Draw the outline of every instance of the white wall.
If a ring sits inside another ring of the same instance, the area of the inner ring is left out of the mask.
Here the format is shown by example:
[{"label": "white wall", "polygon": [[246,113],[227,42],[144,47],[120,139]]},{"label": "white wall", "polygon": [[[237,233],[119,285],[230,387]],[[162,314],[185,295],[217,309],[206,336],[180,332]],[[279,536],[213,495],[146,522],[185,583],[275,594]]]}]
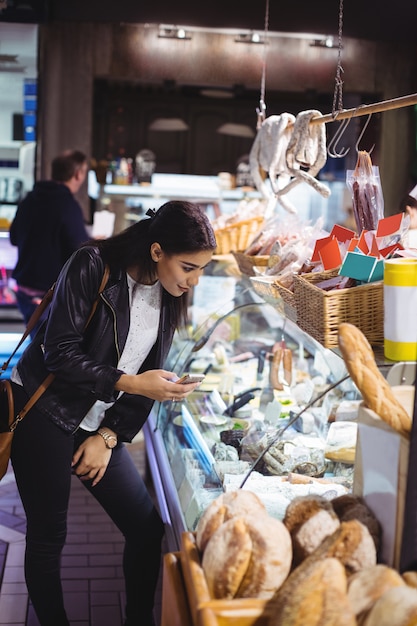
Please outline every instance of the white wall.
[{"label": "white wall", "polygon": [[23,96],[23,82],[25,78],[37,78],[37,70],[38,25],[30,24],[0,23],[0,60],[2,55],[18,55],[16,66],[25,68],[24,72],[5,71],[1,69],[14,66],[0,61],[0,149],[1,147],[0,158],[8,158],[9,152],[2,153],[7,147],[11,148],[11,143],[13,139],[13,113],[24,113]]}]

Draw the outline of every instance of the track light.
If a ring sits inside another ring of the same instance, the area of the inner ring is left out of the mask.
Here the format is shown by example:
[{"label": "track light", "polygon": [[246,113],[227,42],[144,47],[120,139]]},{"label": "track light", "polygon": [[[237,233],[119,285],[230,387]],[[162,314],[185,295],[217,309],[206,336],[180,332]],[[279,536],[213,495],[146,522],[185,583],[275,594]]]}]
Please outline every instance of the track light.
[{"label": "track light", "polygon": [[330,48],[334,48],[339,46],[335,43],[333,36],[327,36],[322,39],[317,39],[310,43],[310,46],[317,47]]},{"label": "track light", "polygon": [[259,44],[263,44],[267,43],[266,39],[264,35],[262,35],[258,32],[253,31],[253,32],[238,34],[234,41],[240,43]]},{"label": "track light", "polygon": [[160,26],[158,32],[158,38],[180,39],[185,40],[190,40],[191,38],[190,34],[182,27],[166,26]]}]

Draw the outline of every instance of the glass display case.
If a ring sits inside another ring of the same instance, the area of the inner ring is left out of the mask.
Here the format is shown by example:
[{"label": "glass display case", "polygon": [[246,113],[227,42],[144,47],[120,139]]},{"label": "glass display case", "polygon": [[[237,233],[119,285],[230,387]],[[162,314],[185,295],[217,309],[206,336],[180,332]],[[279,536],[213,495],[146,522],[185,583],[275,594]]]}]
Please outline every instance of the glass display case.
[{"label": "glass display case", "polygon": [[159,506],[166,525],[169,550],[178,550],[183,530],[194,530],[200,516],[210,502],[224,491],[241,488],[254,489],[272,515],[282,518],[289,500],[294,496],[314,492],[333,496],[349,492],[352,486],[356,425],[354,419],[360,400],[357,390],[347,375],[343,360],[336,352],[323,347],[287,318],[278,301],[276,306],[264,300],[250,288],[241,285],[233,301],[223,307],[223,312],[209,315],[203,324],[188,337],[176,336],[165,368],[181,375],[187,372],[205,373],[205,380],[185,401],[156,404],[145,428],[149,466]]}]

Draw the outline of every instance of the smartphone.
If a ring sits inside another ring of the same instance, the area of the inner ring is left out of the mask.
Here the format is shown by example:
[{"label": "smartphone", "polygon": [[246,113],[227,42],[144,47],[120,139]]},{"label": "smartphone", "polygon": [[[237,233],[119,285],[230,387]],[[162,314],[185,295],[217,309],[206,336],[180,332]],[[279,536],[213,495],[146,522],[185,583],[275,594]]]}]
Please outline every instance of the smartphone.
[{"label": "smartphone", "polygon": [[201,382],[204,380],[205,376],[204,374],[185,374],[178,380],[174,382],[181,384],[185,384]]}]

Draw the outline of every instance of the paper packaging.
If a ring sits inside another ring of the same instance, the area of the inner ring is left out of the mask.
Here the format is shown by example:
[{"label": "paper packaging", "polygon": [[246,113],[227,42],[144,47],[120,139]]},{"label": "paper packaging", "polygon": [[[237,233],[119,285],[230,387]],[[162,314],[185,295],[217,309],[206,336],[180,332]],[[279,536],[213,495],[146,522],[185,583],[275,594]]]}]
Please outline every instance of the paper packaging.
[{"label": "paper packaging", "polygon": [[[386,565],[399,569],[408,466],[409,448],[409,440],[394,430],[375,413],[361,404],[359,409],[353,493],[362,497],[380,522],[382,531],[382,544],[379,555],[379,560]],[[397,397],[411,417],[413,408],[414,394],[414,385],[403,385],[391,387]]]}]

